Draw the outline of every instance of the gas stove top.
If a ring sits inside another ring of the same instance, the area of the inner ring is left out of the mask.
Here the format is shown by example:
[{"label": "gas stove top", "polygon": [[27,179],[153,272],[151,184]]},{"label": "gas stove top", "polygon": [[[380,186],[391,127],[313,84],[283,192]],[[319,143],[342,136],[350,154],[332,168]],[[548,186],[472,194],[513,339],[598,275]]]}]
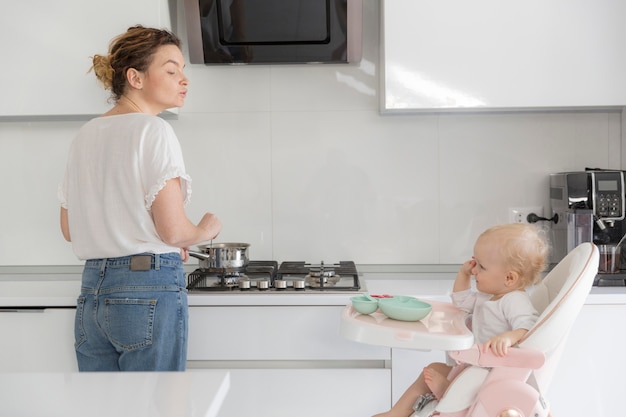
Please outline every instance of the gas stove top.
[{"label": "gas stove top", "polygon": [[351,261],[343,261],[329,265],[322,262],[318,264],[310,264],[302,261],[294,262],[282,262],[279,267],[278,261],[250,261],[245,267],[226,269],[207,269],[199,268],[187,275],[187,289],[191,292],[227,292],[272,293],[325,292],[356,292],[360,290],[361,286],[355,263]]}]

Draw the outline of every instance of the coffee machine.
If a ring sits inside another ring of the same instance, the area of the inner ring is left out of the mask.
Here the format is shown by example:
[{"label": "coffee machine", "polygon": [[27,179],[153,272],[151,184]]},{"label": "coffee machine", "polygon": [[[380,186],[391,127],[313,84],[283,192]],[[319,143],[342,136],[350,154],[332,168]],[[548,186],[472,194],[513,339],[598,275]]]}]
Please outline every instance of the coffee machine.
[{"label": "coffee machine", "polygon": [[[599,245],[617,244],[626,232],[626,224],[625,179],[623,171],[612,170],[589,169],[585,171],[556,173],[550,175],[550,199],[553,218],[551,235],[552,247],[552,262],[557,263],[570,251],[580,243],[589,241]],[[622,250],[618,256],[621,260],[621,270],[617,273],[598,273],[594,286],[626,286],[626,261],[623,256],[626,252]]]}]

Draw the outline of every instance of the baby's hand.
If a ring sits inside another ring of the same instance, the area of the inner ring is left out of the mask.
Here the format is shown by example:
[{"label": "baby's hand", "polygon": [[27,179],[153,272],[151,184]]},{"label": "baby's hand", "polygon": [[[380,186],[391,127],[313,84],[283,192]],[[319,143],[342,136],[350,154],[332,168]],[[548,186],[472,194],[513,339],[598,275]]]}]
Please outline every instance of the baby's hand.
[{"label": "baby's hand", "polygon": [[468,276],[472,276],[472,271],[475,267],[477,262],[473,259],[472,259],[465,262],[464,263],[461,268],[461,272]]},{"label": "baby's hand", "polygon": [[505,356],[508,352],[509,349],[514,343],[511,337],[509,337],[508,332],[494,337],[487,341],[483,346],[483,351],[486,352],[491,348],[492,353],[500,357]]}]

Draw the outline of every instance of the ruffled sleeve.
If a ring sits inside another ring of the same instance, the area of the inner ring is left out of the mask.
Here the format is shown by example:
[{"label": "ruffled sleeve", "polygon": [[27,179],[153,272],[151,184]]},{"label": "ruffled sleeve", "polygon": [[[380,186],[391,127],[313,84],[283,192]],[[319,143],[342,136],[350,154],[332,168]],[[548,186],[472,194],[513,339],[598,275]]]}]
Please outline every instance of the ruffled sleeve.
[{"label": "ruffled sleeve", "polygon": [[179,177],[185,206],[189,203],[191,196],[191,178],[186,172],[181,148],[178,140],[173,130],[169,124],[156,116],[155,123],[148,126],[140,146],[140,152],[144,155],[138,159],[142,165],[140,170],[145,191],[145,206],[147,210],[151,210],[151,206],[160,190],[164,188],[168,180]]}]

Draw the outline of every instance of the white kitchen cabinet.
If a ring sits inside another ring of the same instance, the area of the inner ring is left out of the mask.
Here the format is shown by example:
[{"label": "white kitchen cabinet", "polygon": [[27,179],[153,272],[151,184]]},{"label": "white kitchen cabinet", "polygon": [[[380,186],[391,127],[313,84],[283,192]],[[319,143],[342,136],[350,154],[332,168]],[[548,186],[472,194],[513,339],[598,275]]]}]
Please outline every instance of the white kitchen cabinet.
[{"label": "white kitchen cabinet", "polygon": [[88,73],[91,63],[90,57],[96,54],[106,54],[111,39],[135,24],[170,28],[168,0],[113,0],[98,2],[78,0],[31,0],[24,2],[13,2],[10,7],[4,7],[0,16],[0,43],[2,51],[3,72],[0,84],[4,99],[0,102],[0,117],[94,115],[103,113],[111,105],[107,103],[109,92],[103,89],[92,72]]},{"label": "white kitchen cabinet", "polygon": [[406,390],[417,378],[425,367],[431,363],[436,362],[446,362],[445,351],[426,351],[402,349],[393,348],[392,351],[392,403],[394,404]]},{"label": "white kitchen cabinet", "polygon": [[528,0],[521,2],[503,2],[499,0],[383,0],[381,55],[382,112],[438,111],[447,110],[505,110],[559,108],[621,107],[626,104],[626,28],[623,22],[626,11],[626,3],[622,0],[599,0],[574,2],[567,0]]},{"label": "white kitchen cabinet", "polygon": [[624,348],[626,344],[626,304],[606,304],[602,305],[585,305],[575,323],[546,396],[551,405],[552,412],[556,416],[582,417],[587,416],[612,416],[623,415],[625,406],[623,376],[626,371],[624,356]]},{"label": "white kitchen cabinet", "polygon": [[378,364],[391,359],[389,348],[362,344],[348,340],[339,335],[340,316],[344,306],[272,306],[190,307],[188,361],[195,361],[335,361],[374,361]]},{"label": "white kitchen cabinet", "polygon": [[340,316],[344,306],[212,306],[190,308],[188,363],[188,369],[201,368],[223,368],[231,371],[231,390],[221,409],[224,416],[251,415],[266,417],[317,417],[321,416],[360,417],[388,409],[391,404],[391,370],[389,366],[392,352],[389,348],[365,345],[344,339],[339,333]]},{"label": "white kitchen cabinet", "polygon": [[230,369],[231,388],[220,410],[220,416],[299,417],[364,417],[389,408],[390,376],[390,369],[260,369]]},{"label": "white kitchen cabinet", "polygon": [[0,372],[70,372],[78,370],[74,348],[74,324],[75,308],[16,308],[0,307]]},{"label": "white kitchen cabinet", "polygon": [[[591,416],[614,416],[623,414],[624,406],[622,376],[626,371],[624,367],[623,352],[626,341],[626,304],[610,304],[598,305],[588,304],[583,307],[572,330],[548,391],[544,394],[550,405],[552,413],[556,416],[582,417]],[[445,355],[441,352],[427,352],[392,349],[392,399],[394,403],[419,374],[424,366],[433,361],[445,361]]]}]

